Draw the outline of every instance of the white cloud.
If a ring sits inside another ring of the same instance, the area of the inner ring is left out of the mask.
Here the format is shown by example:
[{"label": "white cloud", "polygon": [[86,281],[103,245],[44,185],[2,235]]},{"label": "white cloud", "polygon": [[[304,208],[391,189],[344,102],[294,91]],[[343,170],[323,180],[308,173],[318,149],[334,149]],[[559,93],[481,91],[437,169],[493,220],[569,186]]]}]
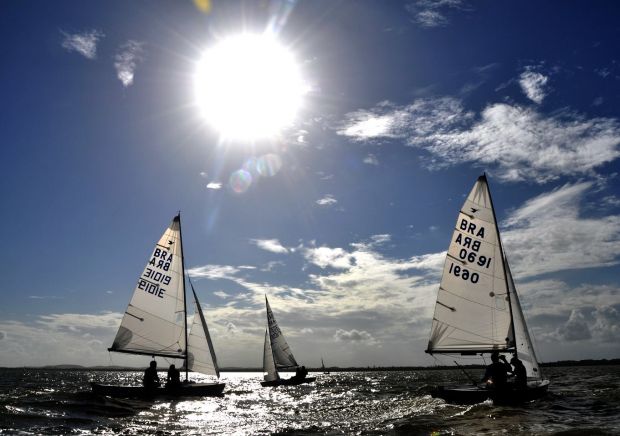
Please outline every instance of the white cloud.
[{"label": "white cloud", "polygon": [[320,199],[316,201],[316,203],[322,206],[331,206],[337,203],[338,202],[334,197],[333,195],[329,194],[327,194],[327,195]]},{"label": "white cloud", "polygon": [[97,30],[91,30],[86,32],[73,34],[69,34],[63,31],[61,31],[64,37],[62,44],[62,47],[69,51],[75,51],[81,54],[85,57],[92,60],[96,58],[96,54],[97,44],[100,39],[104,37],[104,34]]},{"label": "white cloud", "polygon": [[332,267],[331,268],[343,269],[350,268],[353,264],[353,258],[351,255],[341,248],[318,247],[316,248],[310,248],[305,250],[305,258],[310,262],[322,268]]},{"label": "white cloud", "polygon": [[595,307],[582,307],[571,310],[568,319],[552,332],[544,335],[543,338],[546,341],[566,341],[570,342],[585,341],[616,344],[618,336],[620,333],[620,310],[612,306],[599,306]]},{"label": "white cloud", "polygon": [[98,314],[51,314],[38,317],[31,322],[4,320],[0,321],[0,330],[3,334],[0,357],[0,366],[37,366],[55,364],[72,364],[91,365],[104,364],[109,361],[107,347],[111,342],[123,316],[119,313],[105,312]]},{"label": "white cloud", "polygon": [[[433,156],[429,168],[473,162],[483,166],[494,166],[496,176],[506,181],[518,181],[525,180],[543,183],[561,176],[575,176],[594,173],[595,168],[620,157],[620,123],[615,118],[587,118],[566,111],[545,117],[534,109],[501,103],[493,104],[486,107],[479,116],[465,110],[460,100],[449,98],[435,99],[420,99],[407,106],[398,106],[383,102],[371,110],[361,110],[348,114],[337,133],[357,142],[378,143],[382,141],[400,139],[408,145],[424,149]],[[364,128],[374,120],[381,120],[382,129],[372,131]]]},{"label": "white cloud", "polygon": [[372,335],[366,331],[362,330],[361,331],[354,329],[348,331],[342,329],[338,329],[334,335],[334,339],[337,341],[346,342],[362,342],[371,343],[375,341]]},{"label": "white cloud", "polygon": [[191,277],[201,278],[216,279],[232,279],[239,270],[232,266],[210,265],[206,265],[204,266],[196,267],[187,269],[186,273]]},{"label": "white cloud", "polygon": [[280,243],[278,239],[251,239],[250,242],[254,244],[261,249],[275,253],[284,254],[290,251]]},{"label": "white cloud", "polygon": [[528,67],[520,76],[519,83],[523,91],[528,98],[537,104],[541,104],[546,95],[545,87],[548,81],[548,77],[540,73],[535,71],[532,67]]},{"label": "white cloud", "polygon": [[218,182],[211,182],[206,185],[207,189],[218,190],[222,188],[222,183]]},{"label": "white cloud", "polygon": [[363,162],[370,165],[379,165],[379,162],[377,158],[374,154],[370,153],[364,158]]},{"label": "white cloud", "polygon": [[143,59],[143,51],[144,53],[143,45],[145,44],[133,40],[129,40],[120,47],[119,51],[115,56],[115,62],[114,64],[117,72],[117,76],[124,86],[127,87],[133,84],[135,71],[138,63]]},{"label": "white cloud", "polygon": [[391,235],[389,234],[377,234],[371,236],[371,241],[372,239],[373,243],[378,245],[382,244],[391,240]]},{"label": "white cloud", "polygon": [[411,14],[413,21],[423,27],[429,28],[446,26],[449,22],[447,15],[447,11],[450,9],[465,9],[463,0],[417,0],[405,6],[406,10]]},{"label": "white cloud", "polygon": [[502,234],[508,257],[515,272],[521,276],[533,276],[550,272],[616,265],[620,262],[620,216],[616,215],[585,218],[581,216],[581,206],[592,187],[592,183],[583,182],[575,184],[568,184],[550,192],[542,194],[528,201],[511,213],[504,225],[507,229]]},{"label": "white cloud", "polygon": [[212,294],[220,298],[225,299],[230,297],[230,295],[223,291],[216,291]]}]

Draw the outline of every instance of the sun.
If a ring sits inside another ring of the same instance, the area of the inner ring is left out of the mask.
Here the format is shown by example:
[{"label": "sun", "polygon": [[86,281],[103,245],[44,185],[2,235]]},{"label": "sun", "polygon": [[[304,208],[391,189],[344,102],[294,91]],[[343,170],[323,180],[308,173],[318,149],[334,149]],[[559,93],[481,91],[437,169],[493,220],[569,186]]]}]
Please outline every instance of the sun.
[{"label": "sun", "polygon": [[275,38],[268,35],[242,34],[221,41],[206,51],[198,64],[195,76],[195,94],[197,103],[206,121],[225,138],[245,140],[252,140],[273,136],[292,123],[301,105],[305,87],[298,65],[292,53],[279,43]]}]

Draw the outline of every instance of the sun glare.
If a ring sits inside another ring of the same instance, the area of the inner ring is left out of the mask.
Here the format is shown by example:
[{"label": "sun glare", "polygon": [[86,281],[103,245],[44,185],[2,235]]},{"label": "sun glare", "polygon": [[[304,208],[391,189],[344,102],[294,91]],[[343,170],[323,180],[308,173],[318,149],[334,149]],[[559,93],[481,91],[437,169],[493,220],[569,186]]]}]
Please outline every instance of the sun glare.
[{"label": "sun glare", "polygon": [[276,134],[292,122],[301,104],[305,87],[298,67],[293,55],[273,38],[265,35],[244,34],[226,39],[206,51],[198,65],[195,78],[196,99],[201,111],[208,123],[226,138],[243,139],[257,139],[271,136]]}]

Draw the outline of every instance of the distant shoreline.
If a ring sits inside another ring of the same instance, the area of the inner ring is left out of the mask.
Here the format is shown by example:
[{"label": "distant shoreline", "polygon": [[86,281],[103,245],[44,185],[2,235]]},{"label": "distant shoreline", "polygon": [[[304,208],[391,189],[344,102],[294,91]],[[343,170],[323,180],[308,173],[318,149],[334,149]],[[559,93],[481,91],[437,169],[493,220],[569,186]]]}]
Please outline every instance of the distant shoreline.
[{"label": "distant shoreline", "polygon": [[[314,368],[308,367],[308,371],[315,372],[327,371],[336,372],[377,371],[414,371],[437,370],[452,370],[457,368],[456,366],[443,365],[439,366],[402,366],[380,367],[373,366],[361,367],[338,367]],[[79,365],[46,365],[48,366],[30,367],[26,366],[22,367],[0,367],[0,370],[28,369],[31,370],[61,370],[116,371],[140,371],[145,367],[103,366],[88,367]],[[620,358],[613,359],[603,359],[567,360],[552,362],[540,363],[540,366],[545,367],[595,366],[614,365],[620,365]],[[262,372],[261,368],[226,367],[220,368],[220,372]],[[481,369],[485,367],[484,365],[460,365],[460,367],[470,369]]]}]

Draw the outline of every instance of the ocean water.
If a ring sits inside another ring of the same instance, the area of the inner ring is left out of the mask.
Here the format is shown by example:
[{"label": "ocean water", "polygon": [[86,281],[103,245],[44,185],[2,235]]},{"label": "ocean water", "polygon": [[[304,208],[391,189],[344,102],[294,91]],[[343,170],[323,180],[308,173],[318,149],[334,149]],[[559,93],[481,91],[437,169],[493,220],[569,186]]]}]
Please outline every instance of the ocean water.
[{"label": "ocean water", "polygon": [[429,395],[429,391],[436,383],[464,382],[461,372],[448,370],[332,372],[328,375],[317,373],[318,380],[314,384],[288,387],[264,388],[259,385],[262,373],[222,373],[222,379],[227,385],[223,397],[177,400],[118,400],[94,396],[90,392],[89,381],[112,383],[139,383],[142,372],[6,369],[0,370],[0,434],[124,434],[188,435],[193,434],[313,434],[492,435],[542,434],[547,435],[620,435],[620,366],[548,368],[545,373],[551,382],[549,397],[517,407],[499,407],[487,402],[471,406],[450,405]]}]

